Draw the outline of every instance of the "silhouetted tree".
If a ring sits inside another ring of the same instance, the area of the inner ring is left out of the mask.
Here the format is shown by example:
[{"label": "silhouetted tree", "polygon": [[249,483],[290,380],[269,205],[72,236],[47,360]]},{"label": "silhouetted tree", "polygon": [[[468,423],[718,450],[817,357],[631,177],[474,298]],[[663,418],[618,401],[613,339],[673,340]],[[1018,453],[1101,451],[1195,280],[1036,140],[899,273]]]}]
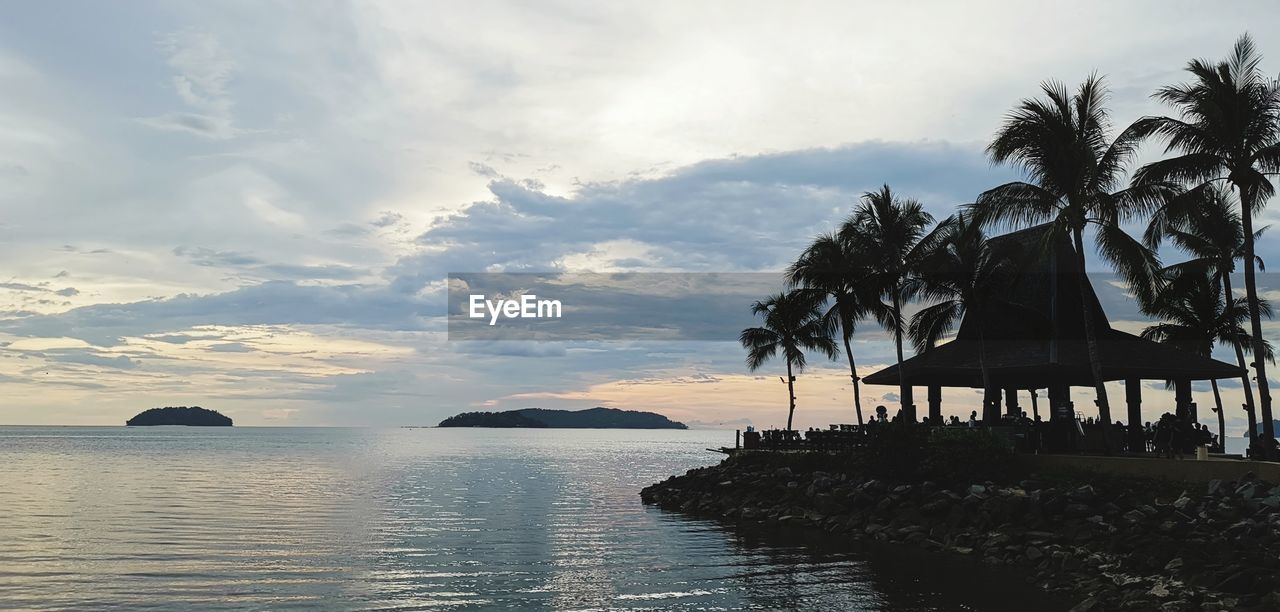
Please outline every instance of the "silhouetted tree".
[{"label": "silhouetted tree", "polygon": [[1154,182],[1121,189],[1127,165],[1140,141],[1141,132],[1131,126],[1109,141],[1110,119],[1104,105],[1107,94],[1100,76],[1090,76],[1072,95],[1061,82],[1047,82],[1042,85],[1043,99],[1025,99],[1009,114],[987,151],[994,162],[1015,164],[1025,172],[1029,180],[1008,183],[983,193],[972,207],[985,223],[1003,222],[1018,225],[1051,222],[1050,241],[1066,234],[1071,238],[1077,260],[1086,342],[1101,422],[1111,423],[1111,414],[1102,373],[1096,326],[1090,311],[1084,240],[1085,229],[1092,225],[1098,252],[1111,263],[1138,297],[1150,296],[1159,266],[1155,253],[1121,229],[1121,223],[1151,214],[1173,193],[1167,184]]},{"label": "silhouetted tree", "polygon": [[837,349],[822,321],[820,310],[821,301],[814,299],[812,292],[794,291],[787,293],[780,293],[753,304],[752,313],[763,317],[763,326],[744,329],[740,335],[740,343],[749,351],[746,362],[750,371],[755,371],[780,351],[787,367],[787,383],[789,399],[787,429],[791,430],[795,406],[794,382],[796,374],[803,371],[806,364],[805,350],[816,350],[831,358],[837,354]]},{"label": "silhouetted tree", "polygon": [[859,379],[851,342],[858,321],[869,315],[882,319],[888,313],[869,283],[863,282],[871,273],[865,253],[859,251],[855,243],[836,234],[824,234],[817,237],[788,270],[788,280],[793,286],[816,292],[821,296],[830,298],[830,306],[821,317],[832,337],[838,332],[842,340],[849,366],[853,389],[854,404],[858,425],[864,425],[860,396]]},{"label": "silhouetted tree", "polygon": [[[1253,217],[1263,210],[1274,189],[1269,177],[1280,172],[1280,87],[1276,80],[1264,75],[1259,66],[1261,57],[1247,33],[1238,39],[1229,58],[1218,62],[1202,59],[1191,60],[1185,68],[1192,76],[1191,82],[1161,88],[1154,94],[1155,98],[1172,106],[1178,111],[1178,117],[1145,117],[1137,123],[1141,134],[1158,136],[1166,141],[1166,152],[1178,151],[1181,155],[1146,165],[1136,173],[1135,180],[1138,184],[1171,181],[1193,184],[1222,181],[1230,185],[1239,197],[1244,241],[1244,283],[1249,306],[1251,334],[1255,354],[1261,353],[1264,342],[1255,275]],[[1264,433],[1271,438],[1275,436],[1271,400],[1264,359],[1254,359]]]},{"label": "silhouetted tree", "polygon": [[[1142,305],[1146,313],[1163,321],[1145,329],[1141,334],[1143,338],[1165,343],[1183,350],[1210,357],[1214,346],[1220,344],[1238,350],[1252,340],[1242,325],[1248,315],[1247,301],[1242,298],[1228,298],[1221,289],[1221,284],[1216,276],[1173,270],[1172,277],[1150,301]],[[1219,436],[1225,442],[1225,420],[1220,392],[1216,380],[1211,380],[1219,426]],[[1264,344],[1264,358],[1274,360],[1269,344]],[[1259,307],[1270,317],[1270,305],[1264,302]]]},{"label": "silhouetted tree", "polygon": [[920,262],[916,279],[918,296],[932,304],[917,312],[910,323],[909,336],[917,352],[922,353],[935,346],[937,342],[950,333],[954,326],[968,314],[976,323],[979,351],[979,362],[984,391],[992,388],[986,361],[986,310],[991,304],[1000,302],[1016,277],[1018,265],[1011,248],[993,247],[980,227],[969,215],[959,213],[943,221],[936,232],[938,241]]},{"label": "silhouetted tree", "polygon": [[854,249],[867,255],[870,274],[862,280],[884,299],[888,299],[888,312],[879,321],[894,337],[899,376],[899,396],[904,418],[915,421],[916,417],[911,388],[906,382],[903,367],[903,337],[906,332],[906,323],[903,318],[902,309],[912,298],[910,281],[914,270],[924,253],[928,252],[934,239],[928,228],[935,221],[917,200],[899,198],[887,184],[877,191],[865,193],[851,216],[841,227],[840,237],[854,245]]},{"label": "silhouetted tree", "polygon": [[[1146,242],[1154,248],[1166,237],[1192,259],[1166,268],[1166,276],[1207,276],[1222,287],[1223,301],[1236,300],[1232,285],[1232,275],[1235,270],[1235,262],[1245,256],[1245,242],[1240,216],[1236,211],[1229,192],[1210,182],[1201,185],[1171,200],[1167,206],[1154,216],[1148,228]],[[1250,447],[1255,447],[1257,430],[1257,413],[1245,353],[1253,351],[1252,342],[1232,344],[1237,363],[1242,371],[1241,381],[1245,399],[1244,407],[1248,418]],[[1265,268],[1261,258],[1254,257],[1260,270]],[[1261,237],[1264,228],[1253,233],[1255,241]]]}]

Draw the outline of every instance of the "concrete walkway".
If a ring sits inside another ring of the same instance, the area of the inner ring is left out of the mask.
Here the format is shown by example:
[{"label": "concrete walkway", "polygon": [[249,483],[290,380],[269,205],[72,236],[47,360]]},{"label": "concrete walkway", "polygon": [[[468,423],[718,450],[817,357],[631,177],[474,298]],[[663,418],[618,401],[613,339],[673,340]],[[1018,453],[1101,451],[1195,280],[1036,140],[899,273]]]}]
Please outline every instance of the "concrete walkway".
[{"label": "concrete walkway", "polygon": [[1019,460],[1030,469],[1066,469],[1129,477],[1156,478],[1170,481],[1203,483],[1214,479],[1229,480],[1238,480],[1251,471],[1257,478],[1280,485],[1280,463],[1213,457],[1207,460],[1199,461],[1191,457],[1176,459],[1140,456],[1122,456],[1118,457],[1071,455],[1019,455]]}]

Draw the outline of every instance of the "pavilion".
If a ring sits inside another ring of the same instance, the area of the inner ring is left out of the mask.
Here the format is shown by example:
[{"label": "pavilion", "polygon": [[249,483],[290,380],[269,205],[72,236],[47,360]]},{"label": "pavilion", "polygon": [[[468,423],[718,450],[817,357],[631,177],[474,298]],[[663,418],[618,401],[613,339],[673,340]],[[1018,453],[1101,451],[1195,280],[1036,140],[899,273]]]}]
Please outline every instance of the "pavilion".
[{"label": "pavilion", "polygon": [[[1082,281],[1074,250],[1066,236],[1050,241],[1049,225],[1041,225],[990,239],[992,248],[1009,249],[1025,263],[1006,296],[986,308],[981,316],[965,314],[954,339],[904,361],[900,370],[896,364],[863,378],[865,384],[927,386],[930,422],[941,423],[941,387],[984,388],[980,359],[985,360],[990,386],[984,391],[983,420],[992,423],[1000,420],[1000,399],[1003,390],[1006,414],[1019,415],[1018,390],[1030,390],[1034,411],[1039,412],[1036,389],[1048,389],[1049,420],[1075,420],[1076,412],[1068,390],[1072,386],[1094,386],[1085,340],[1083,299],[1095,327],[1104,381],[1125,381],[1129,434],[1141,446],[1141,380],[1173,381],[1177,413],[1197,420],[1197,410],[1191,396],[1191,381],[1240,377],[1244,374],[1237,366],[1155,342],[1112,328],[1086,275]],[[982,324],[984,352],[979,353],[979,318]]]}]

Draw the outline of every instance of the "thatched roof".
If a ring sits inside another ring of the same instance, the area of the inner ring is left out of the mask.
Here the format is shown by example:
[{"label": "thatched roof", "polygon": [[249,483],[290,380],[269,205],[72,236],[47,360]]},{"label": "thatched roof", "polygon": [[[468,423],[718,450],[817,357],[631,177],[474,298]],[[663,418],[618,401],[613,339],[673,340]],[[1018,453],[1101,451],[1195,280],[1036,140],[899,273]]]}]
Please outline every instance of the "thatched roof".
[{"label": "thatched roof", "polygon": [[[986,310],[982,327],[985,352],[979,350],[978,317],[966,315],[954,340],[904,361],[905,382],[918,386],[982,387],[979,356],[984,356],[993,387],[1044,388],[1054,383],[1088,387],[1093,384],[1085,341],[1083,303],[1087,304],[1097,332],[1104,379],[1215,379],[1241,376],[1241,370],[1233,365],[1153,342],[1111,328],[1087,275],[1082,279],[1070,242],[1064,237],[1051,241],[1047,224],[992,238],[993,247],[1012,249],[1020,260],[1028,262],[1004,300]],[[897,385],[900,381],[896,364],[864,378],[867,384]]]}]

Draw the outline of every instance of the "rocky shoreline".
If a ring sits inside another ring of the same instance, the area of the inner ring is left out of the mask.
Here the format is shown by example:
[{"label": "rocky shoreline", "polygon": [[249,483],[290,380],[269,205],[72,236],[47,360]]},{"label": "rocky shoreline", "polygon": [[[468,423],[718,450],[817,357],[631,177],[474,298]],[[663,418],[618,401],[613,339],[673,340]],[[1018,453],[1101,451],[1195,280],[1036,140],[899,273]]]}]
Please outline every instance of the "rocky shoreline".
[{"label": "rocky shoreline", "polygon": [[1112,480],[1061,474],[1025,474],[1006,482],[941,483],[928,481],[908,482],[884,480],[796,455],[755,453],[732,457],[716,466],[696,469],[643,489],[642,500],[666,509],[735,523],[798,526],[820,530],[851,539],[898,543],[978,559],[990,565],[1020,567],[1038,588],[1078,599],[1073,611],[1114,610],[1280,610],[1280,488],[1247,476],[1237,482],[1219,481],[1185,488],[1154,481]]}]

